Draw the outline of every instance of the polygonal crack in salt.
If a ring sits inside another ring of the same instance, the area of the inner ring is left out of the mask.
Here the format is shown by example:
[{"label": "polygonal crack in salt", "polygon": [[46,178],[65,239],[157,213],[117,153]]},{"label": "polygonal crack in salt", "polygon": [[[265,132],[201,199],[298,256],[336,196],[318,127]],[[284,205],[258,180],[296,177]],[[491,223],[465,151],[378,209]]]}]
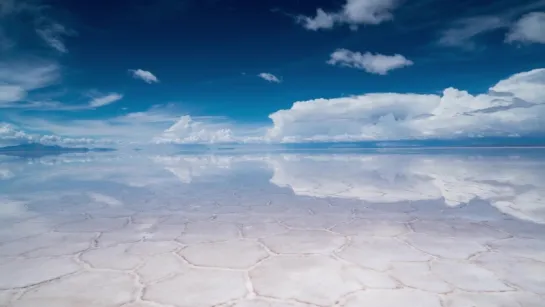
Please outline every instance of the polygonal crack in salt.
[{"label": "polygonal crack in salt", "polygon": [[59,257],[57,258],[45,258],[19,259],[0,265],[0,289],[8,289],[26,287],[44,282],[77,272],[81,268],[69,257]]},{"label": "polygonal crack in salt", "polygon": [[139,256],[127,253],[127,250],[132,246],[129,244],[121,244],[116,246],[93,249],[85,252],[81,255],[81,259],[90,264],[94,268],[98,268],[120,270],[130,270],[134,269],[143,262],[143,258]]},{"label": "polygonal crack in salt", "polygon": [[404,285],[426,291],[438,293],[446,293],[452,291],[453,288],[447,283],[442,280],[432,273],[427,262],[397,262],[391,264],[391,269],[389,272],[392,276],[404,284]]},{"label": "polygonal crack in salt", "polygon": [[477,253],[487,251],[486,247],[484,245],[474,241],[458,238],[436,235],[431,235],[416,233],[409,233],[411,234],[404,235],[402,239],[414,247],[425,252],[442,258],[453,259],[467,259],[471,256]]},{"label": "polygonal crack in salt", "polygon": [[8,306],[13,297],[17,294],[17,291],[13,290],[0,290],[0,306]]},{"label": "polygonal crack in salt", "polygon": [[283,224],[291,228],[298,229],[313,229],[317,230],[328,229],[337,225],[338,224],[345,222],[349,219],[349,215],[338,216],[340,215],[314,215],[308,216],[285,217],[281,219]]},{"label": "polygonal crack in salt", "polygon": [[146,300],[183,307],[207,307],[212,306],[232,300],[244,297],[247,292],[245,284],[246,280],[242,272],[206,269],[188,269],[174,277],[158,282],[147,287],[143,298]]},{"label": "polygonal crack in salt", "polygon": [[442,307],[440,299],[437,295],[417,290],[409,289],[398,289],[396,290],[367,290],[359,292],[356,294],[349,297],[343,307],[363,307],[367,306],[372,307],[402,307],[407,306],[430,307]]},{"label": "polygonal crack in salt", "polygon": [[503,254],[495,253],[489,253],[478,256],[475,260],[477,264],[491,271],[504,280],[526,291],[533,292],[541,295],[545,295],[545,265],[541,262],[539,262],[529,259],[514,257]]},{"label": "polygonal crack in salt", "polygon": [[538,261],[545,262],[545,240],[530,239],[518,238],[512,238],[512,239],[493,242],[488,244],[491,248],[495,250],[512,256],[532,259]]},{"label": "polygonal crack in salt", "polygon": [[321,255],[314,255],[310,256],[276,256],[263,261],[257,267],[250,271],[250,275],[256,294],[286,300],[295,300],[323,306],[333,304],[342,296],[365,287],[384,288],[396,288],[396,283],[385,274],[350,266],[340,261]]},{"label": "polygonal crack in salt", "polygon": [[312,307],[312,306],[308,304],[296,303],[278,302],[274,301],[268,301],[260,299],[255,299],[257,300],[245,300],[238,302],[233,305],[229,306],[232,307]]},{"label": "polygonal crack in salt", "polygon": [[465,307],[469,306],[488,307],[511,307],[515,306],[532,307],[538,307],[543,305],[543,299],[534,294],[526,292],[515,292],[493,293],[483,293],[481,292],[477,293],[457,291],[456,292],[448,295],[444,298],[445,307]]},{"label": "polygonal crack in salt", "polygon": [[346,240],[343,236],[337,235],[326,231],[318,230],[291,230],[285,233],[267,237],[261,239],[261,242],[267,246],[271,250],[276,253],[285,254],[304,254],[317,253],[328,254],[345,244]]},{"label": "polygonal crack in salt", "polygon": [[162,254],[174,251],[180,248],[179,244],[172,241],[145,241],[139,242],[129,245],[127,249],[127,253],[134,255],[145,256],[150,256],[155,255]]},{"label": "polygonal crack in salt", "polygon": [[170,277],[175,275],[180,274],[189,268],[189,266],[182,262],[182,260],[178,257],[172,254],[162,254],[160,255],[154,256],[147,259],[144,264],[136,269],[136,272],[144,283],[148,283]]},{"label": "polygonal crack in salt", "polygon": [[16,307],[27,307],[44,306],[67,307],[81,306],[90,307],[116,307],[135,299],[136,290],[135,285],[135,281],[130,275],[116,272],[86,272],[67,277],[54,282],[43,285],[26,293],[11,306]]},{"label": "polygonal crack in salt", "polygon": [[405,224],[393,221],[369,220],[360,219],[356,219],[348,223],[342,224],[335,227],[331,229],[332,231],[346,235],[356,235],[364,237],[370,236],[389,237],[393,237],[405,233],[409,231],[408,227]]},{"label": "polygonal crack in salt", "polygon": [[467,291],[509,291],[514,289],[503,283],[494,273],[475,264],[443,260],[433,262],[431,266],[432,270],[438,277],[459,289]]},{"label": "polygonal crack in salt", "polygon": [[245,238],[261,238],[287,232],[288,230],[287,228],[277,223],[245,223],[242,227],[242,233]]},{"label": "polygonal crack in salt", "polygon": [[341,251],[337,253],[341,258],[364,267],[382,271],[387,270],[392,262],[410,262],[419,261],[424,262],[430,260],[432,257],[422,252],[418,251],[403,243],[393,238],[369,238],[355,237],[352,243]]},{"label": "polygonal crack in salt", "polygon": [[98,246],[104,247],[117,245],[123,243],[130,243],[140,241],[148,238],[151,234],[152,229],[153,225],[141,224],[130,224],[123,228],[115,230],[102,233],[98,241]]},{"label": "polygonal crack in salt", "polygon": [[214,242],[230,240],[239,238],[239,228],[235,224],[211,221],[202,221],[198,222],[192,222],[187,224],[185,232],[176,239],[178,241],[185,244],[198,243]]},{"label": "polygonal crack in salt", "polygon": [[61,233],[46,233],[41,235],[25,238],[5,244],[0,246],[0,256],[19,256],[23,255],[27,257],[40,257],[57,256],[73,254],[84,250],[90,247],[92,241],[95,236],[95,233],[69,233],[65,234]]},{"label": "polygonal crack in salt", "polygon": [[188,246],[179,252],[186,260],[195,265],[199,266],[220,267],[224,268],[243,269],[249,268],[268,256],[268,253],[258,243],[246,240],[231,240],[233,241],[194,244]]}]

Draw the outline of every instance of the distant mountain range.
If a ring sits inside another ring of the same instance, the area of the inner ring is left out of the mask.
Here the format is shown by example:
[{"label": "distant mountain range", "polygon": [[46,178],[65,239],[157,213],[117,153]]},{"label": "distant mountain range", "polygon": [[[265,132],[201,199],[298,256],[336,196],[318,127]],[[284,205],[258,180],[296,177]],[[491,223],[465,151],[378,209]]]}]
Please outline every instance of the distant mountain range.
[{"label": "distant mountain range", "polygon": [[76,147],[78,148],[63,147],[55,145],[44,145],[36,143],[30,143],[28,144],[24,144],[4,147],[0,147],[0,155],[4,155],[22,157],[40,157],[52,155],[58,155],[70,153],[102,152],[106,152],[115,151],[115,149],[109,148],[92,148]]}]

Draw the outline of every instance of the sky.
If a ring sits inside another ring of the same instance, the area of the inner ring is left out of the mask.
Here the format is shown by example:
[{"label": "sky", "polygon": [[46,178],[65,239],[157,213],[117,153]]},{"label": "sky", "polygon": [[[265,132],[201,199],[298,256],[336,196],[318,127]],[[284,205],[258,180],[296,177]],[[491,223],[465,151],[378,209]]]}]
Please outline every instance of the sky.
[{"label": "sky", "polygon": [[525,139],[545,136],[545,0],[260,0],[92,0],[0,0],[0,146],[32,142],[65,146],[153,146],[161,144],[279,143],[441,140],[504,137]]}]

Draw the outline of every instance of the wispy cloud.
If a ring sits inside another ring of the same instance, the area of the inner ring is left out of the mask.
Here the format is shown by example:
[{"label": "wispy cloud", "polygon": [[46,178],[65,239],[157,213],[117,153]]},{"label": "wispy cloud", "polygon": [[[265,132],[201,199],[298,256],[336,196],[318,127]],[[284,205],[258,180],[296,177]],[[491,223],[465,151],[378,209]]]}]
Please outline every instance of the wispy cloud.
[{"label": "wispy cloud", "polygon": [[[68,51],[64,41],[64,37],[69,36],[73,36],[77,34],[74,30],[70,29],[51,17],[51,6],[42,4],[41,0],[0,0],[0,18],[9,18],[17,24],[19,28],[26,28],[33,29],[39,38],[50,47],[62,53],[67,53]],[[0,46],[5,45],[12,47],[16,44],[7,33],[1,33],[0,38]],[[15,33],[15,37],[20,36]],[[24,38],[28,41],[28,36]]]},{"label": "wispy cloud", "polygon": [[135,69],[129,69],[129,71],[133,77],[133,78],[142,80],[147,83],[149,84],[153,83],[157,83],[160,81],[159,80],[154,74],[149,71],[141,70],[143,69],[139,69],[133,70]]},{"label": "wispy cloud", "polygon": [[270,73],[261,73],[257,76],[269,82],[276,83],[281,83],[281,80],[276,76]]},{"label": "wispy cloud", "polygon": [[46,87],[56,82],[60,79],[60,69],[58,65],[53,63],[17,62],[4,63],[0,62],[0,106],[16,103],[26,98],[27,94],[31,91]]},{"label": "wispy cloud", "polygon": [[338,49],[330,55],[330,59],[326,62],[331,65],[336,65],[353,68],[360,69],[373,74],[385,75],[392,70],[413,65],[414,63],[403,56],[399,54],[391,55],[374,54],[369,52],[363,54],[359,52],[355,52],[345,49]]},{"label": "wispy cloud", "polygon": [[74,31],[67,29],[62,25],[58,23],[52,22],[47,22],[43,27],[36,29],[36,31],[40,38],[48,45],[52,48],[62,53],[67,53],[68,51],[63,40],[63,36],[71,36],[76,35]]},{"label": "wispy cloud", "polygon": [[543,40],[543,26],[545,22],[543,17],[545,13],[531,12],[545,8],[545,0],[537,0],[528,4],[509,6],[509,10],[481,15],[466,17],[456,20],[440,33],[438,44],[447,47],[457,47],[470,50],[477,47],[476,39],[480,36],[496,31],[507,32],[505,42],[509,43],[517,41],[527,43],[534,42],[538,43]]},{"label": "wispy cloud", "polygon": [[120,100],[124,97],[123,96],[122,94],[115,93],[112,93],[97,97],[96,97],[89,102],[89,106],[94,108],[108,105]]},{"label": "wispy cloud", "polygon": [[337,25],[341,25],[345,24],[350,26],[353,30],[357,29],[359,25],[369,24],[374,25],[393,19],[392,11],[399,6],[401,1],[397,0],[347,0],[341,9],[335,12],[327,12],[320,8],[317,9],[316,16],[312,17],[304,16],[299,16],[296,18],[297,22],[303,25],[306,29],[311,30],[330,29]]},{"label": "wispy cloud", "polygon": [[458,20],[450,27],[442,32],[438,43],[443,46],[456,47],[461,47],[467,49],[473,49],[475,46],[473,40],[476,36],[484,34],[501,28],[505,28],[509,23],[503,18],[496,16],[477,16]]},{"label": "wispy cloud", "polygon": [[515,42],[530,43],[538,43],[545,44],[545,12],[534,12],[525,15],[519,19],[516,23],[514,23],[506,37],[506,42],[511,43]]}]

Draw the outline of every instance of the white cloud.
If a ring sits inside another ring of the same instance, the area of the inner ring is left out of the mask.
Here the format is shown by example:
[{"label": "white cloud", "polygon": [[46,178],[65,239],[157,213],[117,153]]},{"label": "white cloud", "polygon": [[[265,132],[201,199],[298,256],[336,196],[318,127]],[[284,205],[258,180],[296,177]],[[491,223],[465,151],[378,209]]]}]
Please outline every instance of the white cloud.
[{"label": "white cloud", "polygon": [[321,29],[329,29],[333,28],[337,19],[335,15],[327,13],[321,9],[317,9],[316,17],[298,16],[297,18],[298,22],[302,24],[306,29],[315,31]]},{"label": "white cloud", "polygon": [[[17,25],[14,37],[22,37],[18,32],[25,28],[33,29],[39,38],[50,47],[62,53],[68,52],[63,40],[65,36],[73,36],[77,33],[49,17],[51,15],[52,7],[47,5],[43,5],[42,1],[26,0],[0,0],[0,18],[10,19],[8,23]],[[11,41],[9,36],[5,32],[0,37],[0,46],[2,40],[10,42],[13,47],[16,43]],[[25,40],[29,40],[27,36],[24,36]]]},{"label": "white cloud", "polygon": [[453,88],[445,89],[442,95],[403,94],[397,93],[374,93],[352,97],[329,99],[319,99],[294,103],[290,109],[277,111],[269,116],[273,122],[273,127],[269,129],[266,139],[283,142],[387,140],[465,137],[478,136],[505,136],[515,134],[523,135],[545,132],[545,90],[545,69],[537,69],[532,71],[514,75],[492,87],[488,93],[473,96],[467,92]]},{"label": "white cloud", "polygon": [[[145,112],[137,112],[106,119],[88,119],[72,120],[27,116],[11,116],[10,120],[15,124],[9,125],[5,124],[4,132],[4,141],[15,140],[16,134],[19,142],[36,141],[62,144],[66,145],[74,140],[86,145],[90,139],[95,144],[116,145],[121,146],[134,143],[143,144],[151,143],[155,137],[159,136],[167,129],[179,120],[179,116],[173,115],[177,112],[169,107],[155,106]],[[0,135],[2,135],[2,126],[0,122]]]},{"label": "white cloud", "polygon": [[89,106],[92,107],[100,107],[111,104],[123,98],[123,95],[116,93],[111,93],[106,95],[94,98],[89,102]]},{"label": "white cloud", "polygon": [[178,144],[195,143],[223,143],[240,141],[234,137],[232,129],[229,126],[221,117],[220,120],[210,119],[194,119],[188,115],[184,115],[179,118],[179,120],[163,132],[160,136],[155,138],[156,143],[174,143]]},{"label": "white cloud", "polygon": [[267,81],[275,83],[281,83],[281,80],[276,76],[270,73],[261,73],[257,76]]},{"label": "white cloud", "polygon": [[356,29],[360,25],[367,24],[376,25],[389,20],[393,19],[392,11],[402,2],[398,0],[346,0],[346,2],[340,10],[336,12],[326,12],[322,9],[317,9],[316,17],[298,16],[297,21],[302,24],[307,30],[331,29],[336,25],[348,24],[352,29]]},{"label": "white cloud", "polygon": [[344,49],[338,49],[330,55],[330,59],[326,62],[331,65],[337,65],[359,69],[364,70],[369,73],[384,75],[388,73],[391,70],[413,65],[413,62],[405,58],[403,55],[397,54],[391,56],[379,54],[373,54],[369,52],[364,53],[356,52]]},{"label": "white cloud", "polygon": [[545,69],[536,69],[534,70],[513,75],[507,79],[501,81],[491,88],[492,91],[502,93],[507,93],[523,100],[538,104],[539,103],[543,104],[545,96]]},{"label": "white cloud", "polygon": [[72,120],[26,116],[22,117],[10,116],[9,120],[19,127],[3,126],[2,139],[15,141],[36,140],[68,143],[73,142],[85,143],[89,140],[95,144],[114,144],[121,146],[128,144],[150,145],[155,144],[222,143],[231,142],[244,143],[364,141],[467,138],[468,137],[545,134],[545,69],[536,69],[511,76],[492,86],[488,92],[476,95],[454,88],[446,88],[442,94],[389,93],[371,93],[358,96],[295,102],[289,109],[276,111],[269,116],[272,121],[271,125],[257,124],[253,125],[237,123],[223,117],[197,116],[184,115],[173,107],[156,106],[144,112],[137,112],[107,119],[90,119]]},{"label": "white cloud", "polygon": [[62,53],[67,53],[68,51],[65,45],[63,40],[63,36],[70,36],[76,33],[72,31],[67,29],[62,25],[57,23],[46,24],[43,28],[36,29],[36,32],[41,39],[48,45],[52,48]]},{"label": "white cloud", "polygon": [[154,83],[158,83],[159,81],[157,77],[149,71],[147,71],[140,69],[135,69],[137,70],[130,69],[129,71],[135,79],[140,79],[149,84]]},{"label": "white cloud", "polygon": [[506,37],[506,42],[511,43],[515,42],[532,43],[538,43],[545,44],[545,12],[534,12],[525,15],[516,22],[511,28],[509,32]]},{"label": "white cloud", "polygon": [[23,143],[40,143],[46,145],[76,146],[86,145],[85,146],[110,143],[108,142],[98,141],[91,138],[77,138],[63,137],[56,135],[33,133],[26,132],[12,124],[4,123],[0,123],[0,146],[17,145]]},{"label": "white cloud", "polygon": [[57,64],[48,63],[18,62],[5,63],[0,62],[0,107],[4,107],[11,104],[16,103],[26,98],[28,92],[49,86],[58,81],[60,77],[60,70]]},{"label": "white cloud", "polygon": [[440,45],[452,47],[460,47],[468,49],[473,49],[475,45],[472,39],[477,36],[508,26],[508,21],[503,18],[496,16],[476,16],[474,17],[461,19],[456,21],[451,27],[443,31],[439,40]]},{"label": "white cloud", "polygon": [[26,91],[22,88],[20,86],[12,85],[0,85],[0,107],[2,102],[6,102],[9,103],[19,101],[23,99],[26,95]]}]

